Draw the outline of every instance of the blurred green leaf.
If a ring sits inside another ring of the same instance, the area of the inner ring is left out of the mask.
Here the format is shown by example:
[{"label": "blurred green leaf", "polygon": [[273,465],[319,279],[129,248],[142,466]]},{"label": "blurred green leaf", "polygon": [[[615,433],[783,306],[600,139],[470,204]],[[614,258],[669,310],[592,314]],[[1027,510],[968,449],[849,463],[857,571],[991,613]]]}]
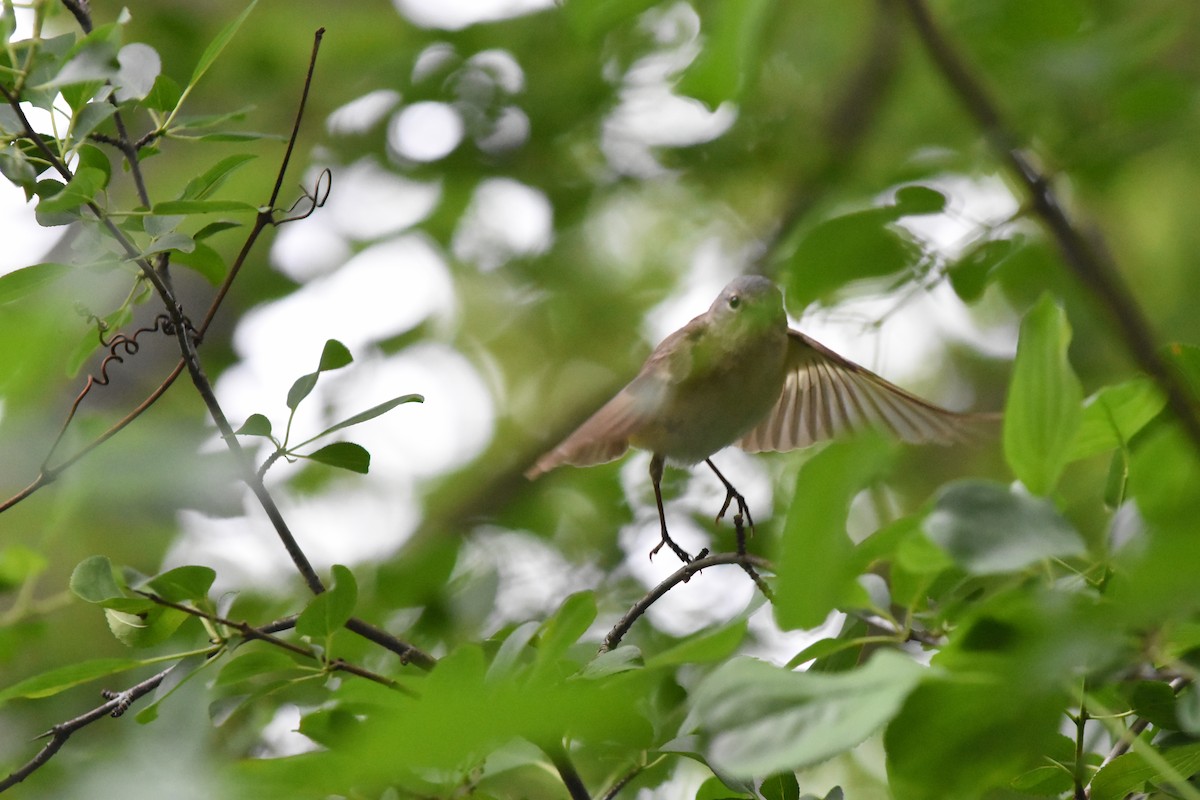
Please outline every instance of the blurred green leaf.
[{"label": "blurred green leaf", "polygon": [[317,595],[310,601],[296,622],[296,633],[314,640],[323,640],[342,628],[352,615],[358,600],[357,582],[349,569],[341,565],[334,565],[331,570],[332,574],[332,582],[325,592]]},{"label": "blurred green leaf", "polygon": [[696,59],[688,68],[679,83],[679,92],[694,97],[714,108],[726,101],[736,101],[744,85],[754,80],[761,65],[760,49],[765,25],[773,4],[772,0],[748,0],[740,3],[707,3],[702,8],[702,34],[705,42]]},{"label": "blurred green leaf", "polygon": [[996,483],[973,480],[950,483],[939,491],[932,510],[922,523],[924,533],[949,554],[959,566],[971,573],[984,575],[1017,571],[1051,558],[1062,558],[1083,555],[1086,546],[1080,536],[1049,502]]},{"label": "blurred green leaf", "polygon": [[[1200,771],[1200,742],[1167,749],[1158,754],[1163,764],[1169,766],[1169,770],[1161,769],[1159,765],[1148,763],[1148,753],[1135,751],[1118,756],[1103,767],[1094,777],[1090,785],[1092,800],[1122,800],[1131,793],[1139,791],[1145,784],[1158,782],[1175,783],[1176,776],[1188,778]],[[1145,746],[1145,751],[1158,752],[1149,746]]]},{"label": "blurred green leaf", "polygon": [[542,625],[537,642],[536,670],[540,671],[548,669],[557,661],[562,658],[568,649],[577,642],[595,620],[597,613],[595,593],[591,591],[583,591],[568,596],[553,615]]},{"label": "blurred green leaf", "polygon": [[852,499],[874,477],[882,473],[891,458],[892,446],[880,436],[868,436],[829,444],[801,467],[776,558],[778,582],[774,612],[778,624],[785,629],[816,627],[834,609],[861,596],[856,581],[860,566],[854,556],[854,546],[846,532],[846,521]]},{"label": "blurred green leaf", "polygon": [[135,659],[119,658],[106,658],[75,663],[56,668],[24,680],[0,690],[0,703],[16,698],[36,698],[49,697],[71,688],[106,676],[120,673],[152,662]]},{"label": "blurred green leaf", "polygon": [[1070,451],[1069,460],[1076,460],[1109,450],[1126,447],[1133,436],[1154,418],[1165,406],[1165,398],[1154,382],[1146,378],[1139,378],[1117,385],[1106,387],[1089,398],[1085,404],[1080,424]]},{"label": "blurred green leaf", "polygon": [[59,263],[47,262],[21,268],[0,276],[0,304],[10,303],[24,298],[41,288],[58,280],[71,271],[73,267]]},{"label": "blurred green leaf", "polygon": [[30,579],[40,574],[45,570],[49,563],[47,557],[41,553],[27,546],[20,544],[12,544],[0,549],[0,591],[8,591],[23,584]]},{"label": "blurred green leaf", "polygon": [[1022,322],[1019,344],[1004,415],[1004,452],[1009,465],[1020,480],[1035,494],[1044,495],[1052,491],[1068,459],[1082,416],[1082,390],[1066,356],[1072,335],[1065,314],[1046,294]]},{"label": "blurred green leaf", "polygon": [[172,257],[172,262],[191,268],[202,276],[213,286],[218,286],[227,275],[227,266],[223,258],[217,251],[205,244],[191,239],[191,251],[176,250]]},{"label": "blurred green leaf", "polygon": [[798,769],[815,764],[854,747],[886,724],[928,671],[900,653],[882,649],[862,668],[839,674],[793,673],[750,658],[733,659],[702,680],[689,697],[690,712],[684,730],[699,726],[706,745],[705,750],[711,762],[724,772],[741,778]]},{"label": "blurred green leaf", "polygon": [[194,87],[205,74],[232,39],[256,5],[257,0],[252,0],[237,18],[227,24],[209,44],[198,61],[188,82],[188,89]]},{"label": "blurred green leaf", "polygon": [[688,637],[674,646],[647,658],[646,667],[653,668],[675,666],[690,663],[703,663],[722,660],[732,656],[745,637],[748,629],[747,622],[743,619],[711,631],[703,631]]},{"label": "blurred green leaf", "polygon": [[786,272],[788,304],[797,313],[813,301],[830,299],[836,291],[855,281],[892,275],[914,266],[922,253],[908,234],[892,225],[902,214],[894,207],[888,206],[849,213],[823,221],[803,235],[790,259]]},{"label": "blurred green leaf", "polygon": [[257,213],[258,209],[255,205],[243,201],[229,200],[215,200],[184,199],[156,203],[153,207],[153,213],[157,215],[185,215],[223,213]]},{"label": "blurred green leaf", "polygon": [[143,43],[131,43],[121,48],[117,55],[119,68],[113,80],[117,102],[124,102],[145,98],[152,90],[161,71],[161,60],[156,50],[152,47]]}]

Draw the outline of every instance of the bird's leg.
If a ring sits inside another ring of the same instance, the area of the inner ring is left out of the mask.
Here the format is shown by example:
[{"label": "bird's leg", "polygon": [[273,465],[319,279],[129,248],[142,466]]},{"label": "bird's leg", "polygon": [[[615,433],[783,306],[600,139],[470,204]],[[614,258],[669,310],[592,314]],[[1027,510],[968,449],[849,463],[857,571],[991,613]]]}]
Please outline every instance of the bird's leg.
[{"label": "bird's leg", "polygon": [[719,523],[729,508],[732,502],[736,501],[737,507],[737,514],[735,518],[735,526],[738,536],[738,553],[745,553],[745,540],[744,529],[739,523],[738,518],[744,515],[746,521],[750,529],[751,535],[754,535],[754,523],[748,506],[744,498],[716,467],[710,459],[706,458],[705,462],[723,484],[727,492],[725,500],[714,521]]},{"label": "bird's leg", "polygon": [[690,563],[692,559],[689,554],[673,541],[668,533],[661,491],[661,481],[665,461],[662,455],[654,454],[651,460],[649,470],[653,485],[661,529],[661,540],[649,553],[651,560],[664,545],[668,545],[683,562]]}]

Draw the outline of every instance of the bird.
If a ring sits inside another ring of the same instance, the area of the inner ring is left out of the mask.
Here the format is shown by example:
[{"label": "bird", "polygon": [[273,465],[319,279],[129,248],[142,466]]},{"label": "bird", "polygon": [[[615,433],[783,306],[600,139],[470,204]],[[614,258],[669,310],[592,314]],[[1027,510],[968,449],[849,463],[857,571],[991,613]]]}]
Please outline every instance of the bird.
[{"label": "bird", "polygon": [[714,464],[710,456],[731,444],[749,453],[796,450],[844,434],[879,428],[909,444],[950,444],[972,439],[981,415],[943,409],[897,386],[789,326],[780,287],[764,276],[744,275],[733,279],[704,312],[664,339],[649,356],[636,377],[561,442],[540,457],[524,474],[530,481],[561,465],[588,466],[616,460],[632,446],[652,453],[649,467],[660,523],[661,539],[650,554],[651,558],[666,544],[685,564],[693,558],[668,535],[660,484],[666,462],[687,466],[704,461],[725,487],[726,499],[715,519],[719,522],[734,501],[741,548],[741,514],[753,529],[753,520],[744,498]]}]

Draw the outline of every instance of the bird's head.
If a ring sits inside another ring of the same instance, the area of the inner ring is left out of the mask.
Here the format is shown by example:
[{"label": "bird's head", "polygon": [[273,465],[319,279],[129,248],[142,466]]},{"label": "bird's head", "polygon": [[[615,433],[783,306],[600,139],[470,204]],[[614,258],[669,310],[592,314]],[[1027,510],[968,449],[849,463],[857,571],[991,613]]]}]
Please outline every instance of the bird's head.
[{"label": "bird's head", "polygon": [[741,276],[730,282],[711,305],[707,313],[711,324],[718,328],[724,336],[739,340],[747,336],[754,336],[769,331],[786,330],[787,322],[782,293],[778,286],[767,278],[759,276]]}]

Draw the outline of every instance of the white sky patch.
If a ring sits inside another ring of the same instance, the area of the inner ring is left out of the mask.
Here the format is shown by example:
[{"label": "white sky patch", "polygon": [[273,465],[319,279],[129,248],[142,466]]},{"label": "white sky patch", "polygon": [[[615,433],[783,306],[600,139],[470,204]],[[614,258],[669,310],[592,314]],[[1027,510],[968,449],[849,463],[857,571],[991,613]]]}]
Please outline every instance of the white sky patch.
[{"label": "white sky patch", "polygon": [[491,271],[515,256],[532,256],[547,251],[553,236],[553,213],[550,203],[542,192],[517,181],[505,178],[492,178],[479,184],[454,236],[453,251],[457,259],[475,263],[483,271]]},{"label": "white sky patch", "polygon": [[464,123],[457,110],[445,103],[424,101],[403,108],[392,118],[388,131],[388,145],[401,157],[412,161],[425,162],[436,161],[450,154],[462,141],[464,134]]},{"label": "white sky patch", "polygon": [[331,136],[345,136],[365,133],[381,121],[399,103],[401,95],[393,89],[378,89],[370,92],[345,104],[331,113],[326,121],[326,129]]},{"label": "white sky patch", "polygon": [[415,24],[423,27],[456,30],[478,23],[510,18],[554,7],[554,0],[393,0],[396,9]]},{"label": "white sky patch", "polygon": [[438,184],[413,181],[381,168],[373,158],[365,158],[348,166],[335,169],[331,194],[325,209],[337,230],[348,238],[362,241],[380,238],[412,226],[425,219],[435,208],[441,196],[441,189]]},{"label": "white sky patch", "polygon": [[282,401],[295,378],[314,370],[326,339],[338,339],[358,357],[367,344],[410,330],[432,314],[451,314],[456,304],[452,284],[444,259],[422,235],[396,238],[365,249],[332,274],[312,281],[288,296],[246,312],[234,333],[234,345],[242,360],[221,375],[217,390],[229,414],[237,419]]}]

